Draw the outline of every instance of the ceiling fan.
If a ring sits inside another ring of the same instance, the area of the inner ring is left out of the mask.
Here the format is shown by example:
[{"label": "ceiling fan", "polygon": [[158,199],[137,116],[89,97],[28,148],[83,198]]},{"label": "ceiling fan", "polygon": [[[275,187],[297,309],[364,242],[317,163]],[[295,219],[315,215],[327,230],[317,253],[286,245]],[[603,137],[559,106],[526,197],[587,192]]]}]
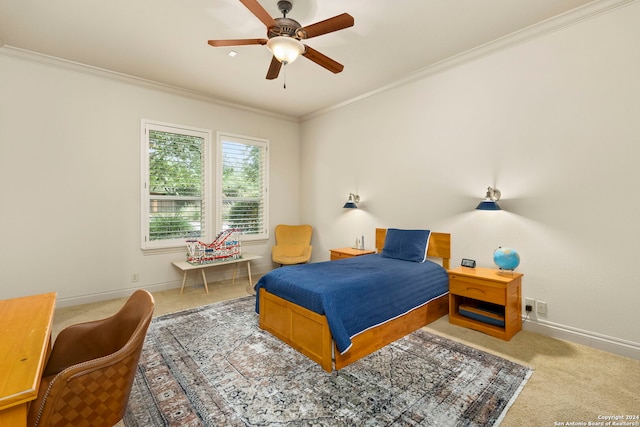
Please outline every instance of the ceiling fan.
[{"label": "ceiling fan", "polygon": [[346,13],[303,27],[296,21],[286,17],[292,8],[292,2],[284,0],[280,0],[277,4],[284,17],[272,18],[266,10],[255,0],[239,0],[242,4],[250,10],[267,28],[267,38],[224,40],[209,40],[208,44],[214,47],[249,45],[258,44],[267,46],[273,54],[272,60],[266,76],[267,79],[274,79],[278,77],[282,65],[291,63],[300,55],[301,55],[332,72],[337,73],[341,72],[344,66],[300,41],[344,29],[354,25],[354,18]]}]

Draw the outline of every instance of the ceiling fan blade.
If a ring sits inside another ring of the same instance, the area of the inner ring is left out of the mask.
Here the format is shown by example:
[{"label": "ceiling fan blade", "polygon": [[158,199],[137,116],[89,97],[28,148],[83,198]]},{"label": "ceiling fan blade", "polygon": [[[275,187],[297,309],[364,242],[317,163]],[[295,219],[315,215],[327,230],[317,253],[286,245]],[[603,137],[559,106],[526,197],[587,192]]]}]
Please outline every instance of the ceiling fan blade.
[{"label": "ceiling fan blade", "polygon": [[309,25],[298,30],[298,35],[302,38],[306,38],[306,39],[318,36],[350,27],[354,25],[354,18],[350,15],[346,13],[343,13],[332,18]]},{"label": "ceiling fan blade", "polygon": [[266,79],[272,80],[277,78],[279,74],[282,64],[281,62],[277,60],[275,56],[274,56],[269,67],[266,77]]},{"label": "ceiling fan blade", "polygon": [[240,0],[241,3],[248,9],[268,28],[273,27],[277,25],[273,17],[271,17],[267,11],[259,4],[257,0]]},{"label": "ceiling fan blade", "polygon": [[314,49],[304,44],[305,48],[305,51],[302,55],[319,65],[334,73],[338,73],[342,71],[344,67],[343,65],[337,62]]},{"label": "ceiling fan blade", "polygon": [[208,40],[208,44],[214,47],[236,46],[245,45],[256,45],[254,44],[264,45],[267,43],[268,39],[236,39],[234,40]]}]

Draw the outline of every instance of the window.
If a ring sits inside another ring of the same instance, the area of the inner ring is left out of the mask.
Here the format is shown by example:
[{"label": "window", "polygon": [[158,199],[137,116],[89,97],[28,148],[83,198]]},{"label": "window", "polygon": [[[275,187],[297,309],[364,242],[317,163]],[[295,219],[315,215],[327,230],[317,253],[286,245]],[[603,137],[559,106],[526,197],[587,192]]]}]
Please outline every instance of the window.
[{"label": "window", "polygon": [[187,238],[197,238],[201,240],[210,240],[212,234],[210,228],[210,196],[208,164],[211,135],[209,131],[151,122],[143,120],[143,132],[142,205],[142,248],[146,249],[182,246]]},{"label": "window", "polygon": [[223,133],[217,133],[218,145],[218,200],[217,229],[240,228],[243,233],[243,240],[255,240],[268,238],[268,200],[267,196],[268,186],[268,141],[264,140]]}]

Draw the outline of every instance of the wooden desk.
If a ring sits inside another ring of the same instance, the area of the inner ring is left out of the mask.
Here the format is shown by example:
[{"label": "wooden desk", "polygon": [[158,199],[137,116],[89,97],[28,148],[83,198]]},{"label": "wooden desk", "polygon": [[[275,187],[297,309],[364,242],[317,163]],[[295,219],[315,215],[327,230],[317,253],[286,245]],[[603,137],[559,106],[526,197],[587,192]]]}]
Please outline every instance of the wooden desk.
[{"label": "wooden desk", "polygon": [[232,283],[235,283],[235,279],[237,271],[237,264],[239,263],[246,262],[247,267],[249,284],[246,288],[249,293],[254,294],[254,293],[251,275],[250,265],[249,261],[263,258],[258,255],[243,255],[242,258],[203,264],[192,264],[186,261],[174,261],[172,264],[183,271],[183,276],[181,290],[182,295],[188,271],[195,270],[200,270],[202,275],[206,292],[208,295],[208,286],[204,269],[211,267],[215,267],[223,265],[236,264],[236,267],[234,271]]},{"label": "wooden desk", "polygon": [[0,426],[26,426],[29,401],[36,399],[41,378],[51,346],[51,331],[56,297],[56,293],[43,294],[0,301],[0,370]]}]

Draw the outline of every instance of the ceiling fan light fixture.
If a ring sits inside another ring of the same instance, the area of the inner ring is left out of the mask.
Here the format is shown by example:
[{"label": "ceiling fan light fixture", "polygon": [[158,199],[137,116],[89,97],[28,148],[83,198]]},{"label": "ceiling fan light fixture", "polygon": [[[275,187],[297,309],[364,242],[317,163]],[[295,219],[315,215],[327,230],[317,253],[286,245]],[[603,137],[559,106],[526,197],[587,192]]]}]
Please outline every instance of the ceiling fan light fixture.
[{"label": "ceiling fan light fixture", "polygon": [[298,40],[292,37],[286,36],[276,36],[268,40],[267,46],[274,56],[277,59],[284,64],[289,64],[293,62],[304,52],[305,48],[303,44]]}]

